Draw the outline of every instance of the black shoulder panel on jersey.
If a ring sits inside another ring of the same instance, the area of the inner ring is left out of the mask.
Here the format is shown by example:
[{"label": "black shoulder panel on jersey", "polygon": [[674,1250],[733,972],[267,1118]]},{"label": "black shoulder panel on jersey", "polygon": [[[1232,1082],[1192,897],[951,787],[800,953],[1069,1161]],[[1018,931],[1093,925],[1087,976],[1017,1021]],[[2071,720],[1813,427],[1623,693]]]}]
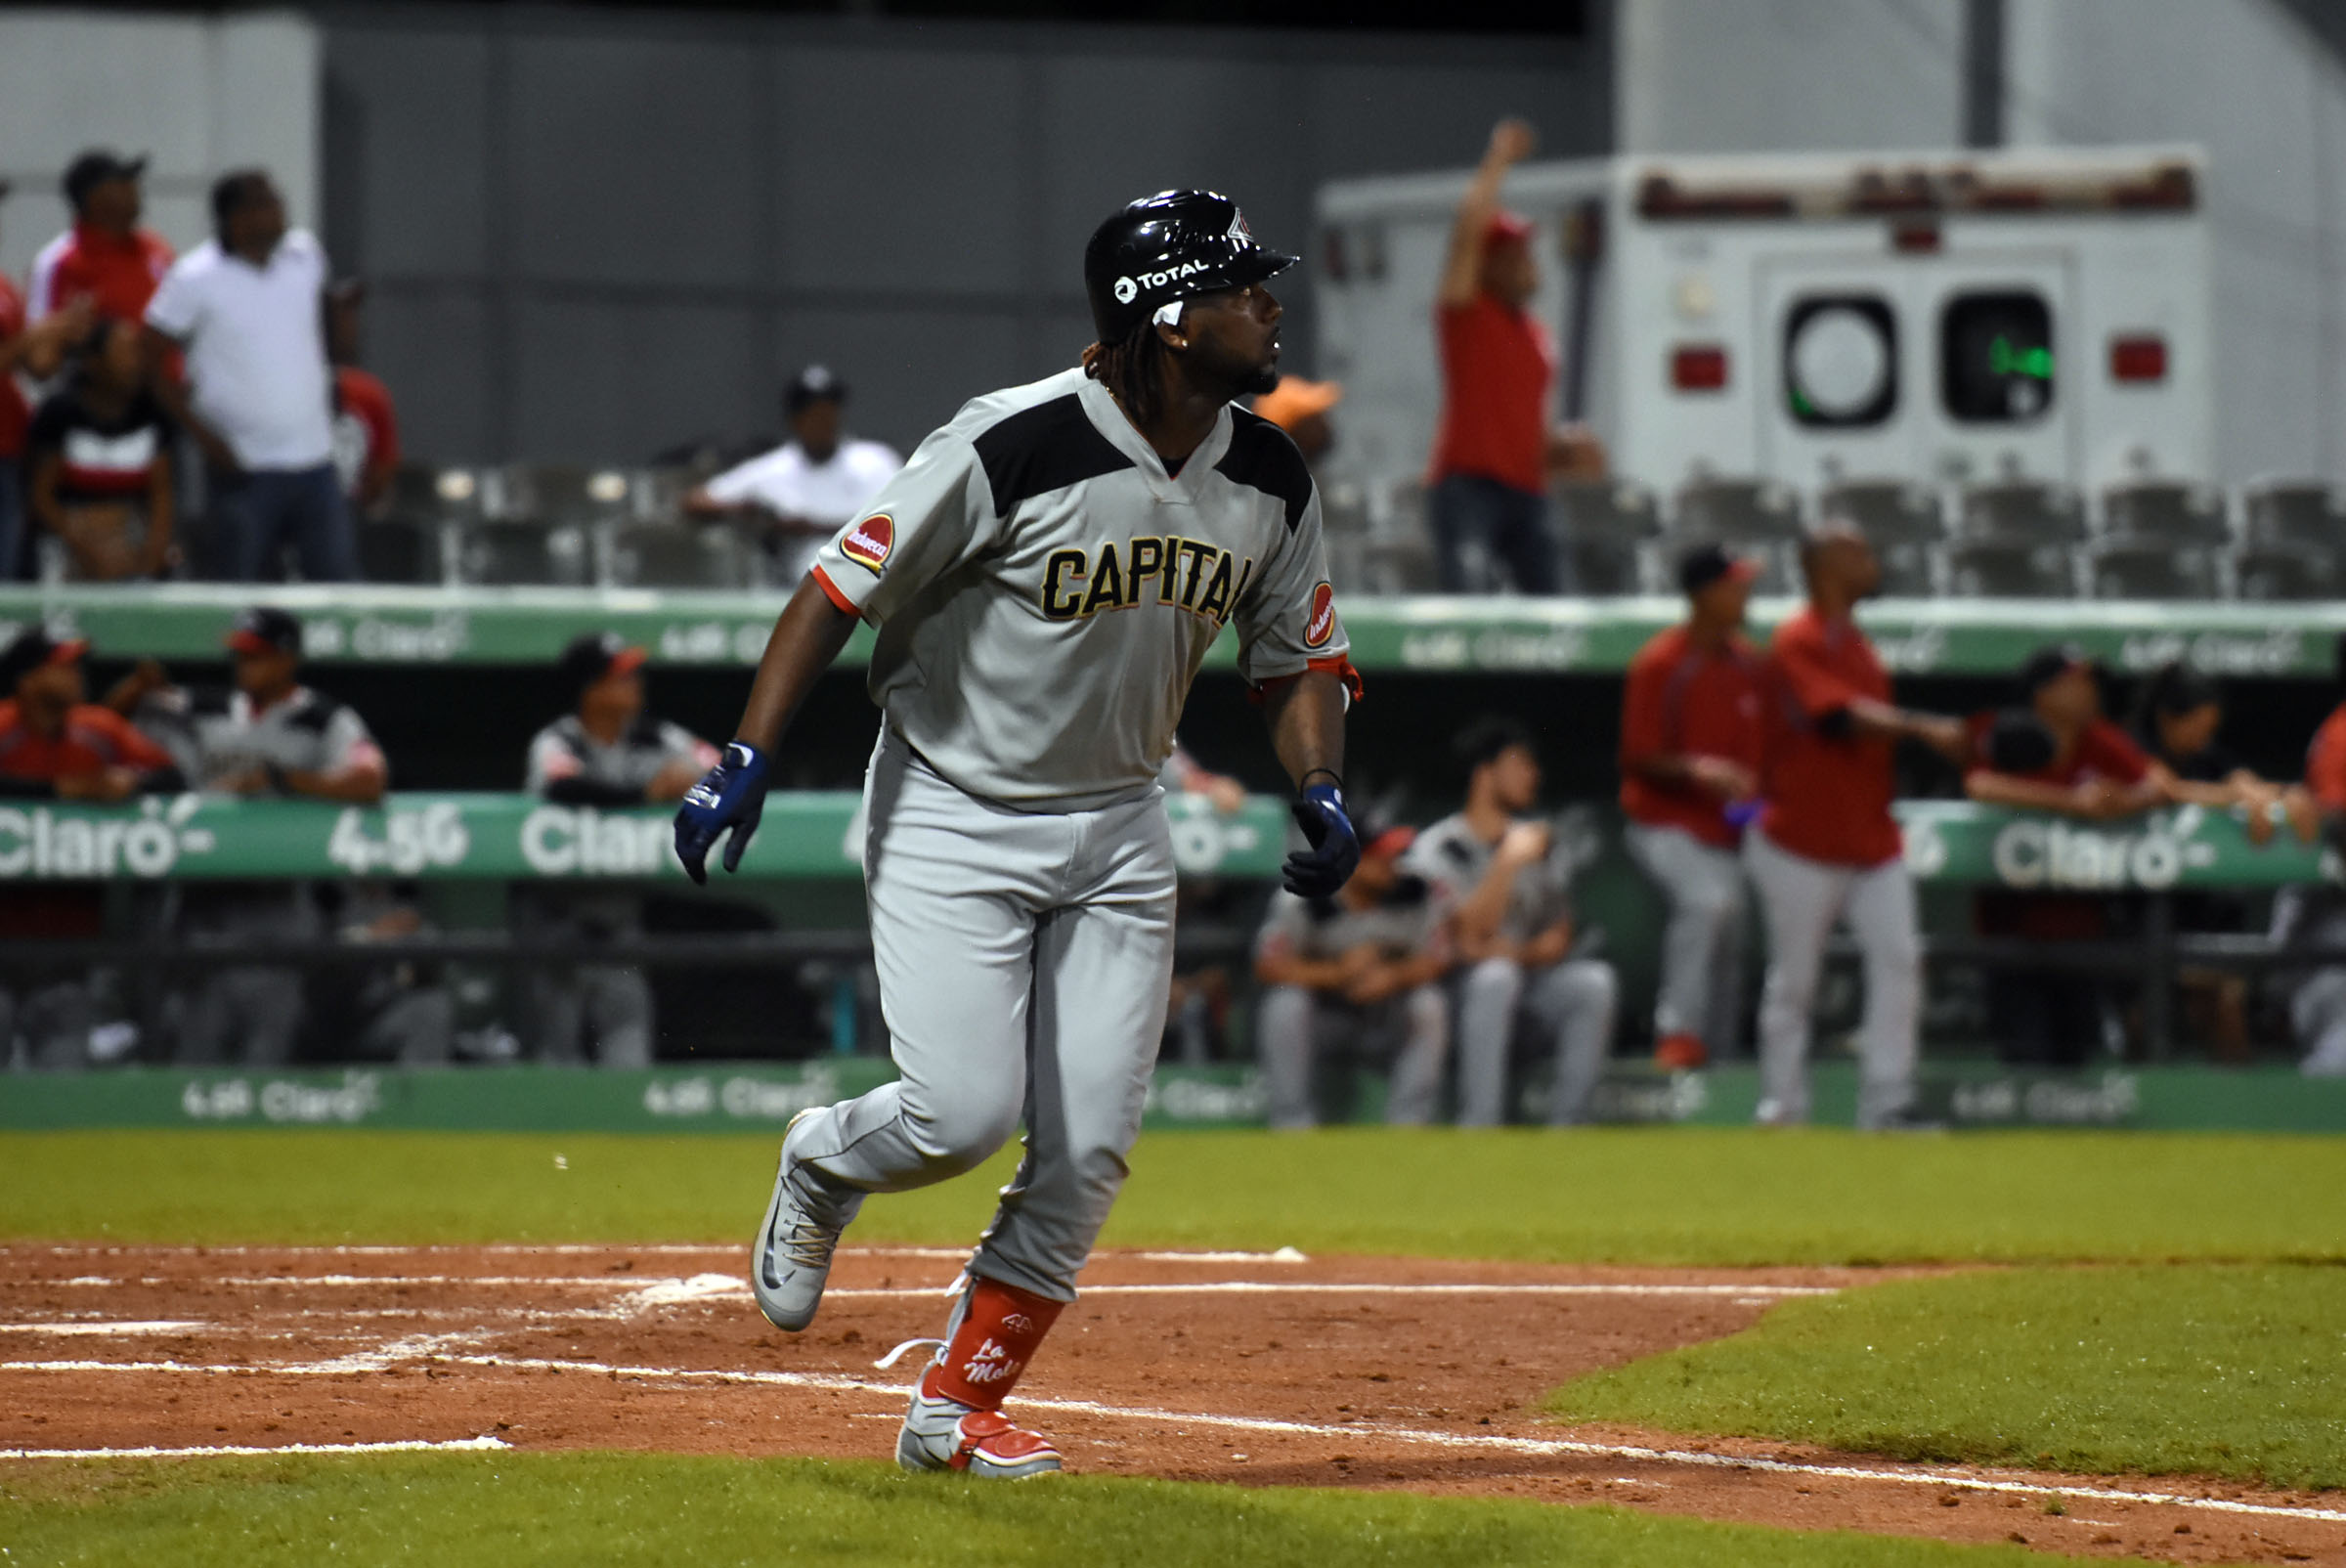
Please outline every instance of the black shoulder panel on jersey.
[{"label": "black shoulder panel on jersey", "polygon": [[997,515],[1005,515],[1019,501],[1132,466],[1132,460],[1098,431],[1084,412],[1078,395],[1069,394],[1013,414],[977,435],[973,444],[988,478]]},{"label": "black shoulder panel on jersey", "polygon": [[1282,429],[1251,412],[1233,407],[1234,427],[1230,447],[1215,469],[1234,482],[1278,497],[1285,503],[1285,522],[1290,533],[1297,528],[1313,493],[1313,479],[1298,449]]},{"label": "black shoulder panel on jersey", "polygon": [[234,688],[219,685],[196,686],[190,690],[187,705],[189,714],[205,717],[216,717],[230,713],[234,694]]},{"label": "black shoulder panel on jersey", "polygon": [[341,709],[341,703],[315,691],[306,693],[299,707],[288,714],[286,721],[290,726],[322,734]]},{"label": "black shoulder panel on jersey", "polygon": [[630,727],[626,738],[628,745],[655,750],[664,744],[663,724],[660,720],[648,715],[639,715]]}]

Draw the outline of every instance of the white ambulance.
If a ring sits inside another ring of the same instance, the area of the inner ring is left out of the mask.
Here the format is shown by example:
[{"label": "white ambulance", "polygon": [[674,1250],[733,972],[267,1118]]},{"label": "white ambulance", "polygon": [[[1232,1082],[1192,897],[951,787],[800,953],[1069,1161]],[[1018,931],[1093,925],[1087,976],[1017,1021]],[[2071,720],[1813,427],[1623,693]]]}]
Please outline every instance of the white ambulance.
[{"label": "white ambulance", "polygon": [[[2201,154],[2184,147],[2058,152],[1621,157],[1523,165],[1509,175],[1501,199],[1534,222],[1543,283],[1534,304],[1558,345],[1557,416],[1586,420],[1609,445],[1615,472],[1664,494],[1704,475],[1772,479],[1811,494],[1824,484],[1879,478],[1944,486],[2020,478],[2064,482],[2090,493],[2115,481],[2149,477],[2205,480],[2212,472],[2208,261]],[[1470,175],[1464,172],[1335,181],[1319,192],[1315,290],[1319,371],[1346,385],[1331,471],[1372,492],[1424,468],[1441,401],[1432,309],[1454,209]]]}]

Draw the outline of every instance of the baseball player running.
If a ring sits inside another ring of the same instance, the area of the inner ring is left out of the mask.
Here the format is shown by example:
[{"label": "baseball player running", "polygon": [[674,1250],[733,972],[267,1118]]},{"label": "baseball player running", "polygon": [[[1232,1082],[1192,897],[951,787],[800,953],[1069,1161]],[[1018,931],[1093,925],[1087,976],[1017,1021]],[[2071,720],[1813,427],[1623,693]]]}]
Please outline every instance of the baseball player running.
[{"label": "baseball player running", "polygon": [[1765,917],[1770,952],[1760,1016],[1761,1096],[1757,1119],[1773,1125],[1803,1122],[1809,1111],[1805,1067],[1815,988],[1828,935],[1845,918],[1864,956],[1865,1005],[1858,1035],[1860,1057],[1859,1126],[1881,1130],[1910,1122],[1921,987],[1915,895],[1891,808],[1895,743],[1921,739],[1959,762],[1968,755],[1969,735],[1959,720],[1901,710],[1891,705],[1890,678],[1851,611],[1879,586],[1879,563],[1864,537],[1846,523],[1827,521],[1811,533],[1801,549],[1809,601],[1774,631],[1763,675],[1770,726],[1761,816],[1744,843],[1745,862]]},{"label": "baseball player running", "polygon": [[793,1120],[753,1255],[754,1293],[770,1323],[798,1331],[814,1318],[839,1236],[867,1195],[924,1187],[978,1166],[1024,1121],[1024,1157],[972,1261],[938,1351],[923,1372],[897,1441],[900,1465],[1018,1478],[1061,1467],[1049,1440],[1015,1426],[999,1410],[1064,1307],[1125,1175],[1168,997],[1175,874],[1157,776],[1195,672],[1225,623],[1237,625],[1241,675],[1262,693],[1277,755],[1299,788],[1293,813],[1309,846],[1286,860],[1286,888],[1309,898],[1334,894],[1361,852],[1341,793],[1342,719],[1354,677],[1324,565],[1319,499],[1293,443],[1231,400],[1275,383],[1282,309],[1264,283],[1296,259],[1259,244],[1229,197],[1193,190],[1137,200],[1100,225],[1084,252],[1085,283],[1099,337],[1076,370],[976,399],[926,441],[860,517],[832,539],[777,622],[735,740],[678,809],[676,852],[696,881],[720,836],[733,870],[758,823],[771,753],[806,691],[863,619],[878,630],[867,680],[885,719],[866,779],[864,868],[876,962],[897,1081]]}]

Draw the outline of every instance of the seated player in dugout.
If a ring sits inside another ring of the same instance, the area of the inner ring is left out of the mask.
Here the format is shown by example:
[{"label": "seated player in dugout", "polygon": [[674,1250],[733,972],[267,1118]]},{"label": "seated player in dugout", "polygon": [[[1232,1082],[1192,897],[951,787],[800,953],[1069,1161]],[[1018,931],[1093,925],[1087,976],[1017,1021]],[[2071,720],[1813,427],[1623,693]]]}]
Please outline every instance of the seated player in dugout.
[{"label": "seated player in dugout", "polygon": [[1553,1126],[1584,1122],[1613,1039],[1618,1001],[1617,976],[1576,920],[1570,893],[1572,860],[1547,822],[1531,818],[1542,785],[1542,770],[1529,729],[1513,719],[1492,717],[1471,724],[1454,742],[1454,756],[1466,774],[1465,806],[1418,835],[1407,867],[1427,881],[1444,911],[1458,966],[1454,980],[1459,1125],[1496,1126],[1514,1118],[1518,1097],[1512,1068],[1519,1053],[1552,1064],[1545,1119]]},{"label": "seated player in dugout", "polygon": [[1739,849],[1745,826],[1757,811],[1763,744],[1760,655],[1742,632],[1757,567],[1713,543],[1683,552],[1677,577],[1689,603],[1686,622],[1656,634],[1630,663],[1625,685],[1620,759],[1626,849],[1664,895],[1668,908],[1654,1024],[1657,1065],[1679,1071],[1737,1055],[1742,1023],[1746,902]]},{"label": "seated player in dugout", "polygon": [[1352,1105],[1350,1070],[1368,1060],[1389,1064],[1384,1119],[1393,1124],[1423,1125],[1438,1112],[1450,1039],[1449,1000],[1442,984],[1454,962],[1445,916],[1425,879],[1401,867],[1416,834],[1406,826],[1385,827],[1364,820],[1362,861],[1354,876],[1331,899],[1305,899],[1284,891],[1275,892],[1256,944],[1255,975],[1263,989],[1256,1024],[1257,1052],[1268,1089],[1270,1125],[1276,1130],[1302,1130],[1319,1124],[1324,1107],[1341,1115]]},{"label": "seated player in dugout", "polygon": [[[573,806],[621,807],[677,801],[717,758],[716,749],[681,726],[646,715],[642,668],[647,654],[613,632],[582,633],[567,645],[556,668],[574,710],[542,728],[530,743],[525,788],[546,800]],[[657,1033],[652,990],[641,970],[631,965],[588,961],[533,967],[521,980],[525,1044],[542,1060],[568,1065],[592,1058],[605,1067],[641,1067],[652,1065]],[[515,886],[509,903],[517,936],[587,957],[595,945],[642,934],[642,897],[625,886],[549,882]]]},{"label": "seated player in dugout", "polygon": [[840,1236],[869,1195],[921,1188],[977,1168],[1025,1123],[1025,1157],[980,1242],[896,1436],[899,1465],[1011,1479],[1061,1467],[1050,1440],[1016,1425],[1000,1408],[1066,1304],[1127,1172],[1164,1020],[1173,949],[1176,867],[1158,777],[1195,672],[1226,625],[1237,632],[1238,673],[1258,693],[1306,845],[1285,860],[1285,887],[1305,898],[1336,894],[1360,857],[1340,780],[1347,689],[1356,684],[1324,556],[1319,497],[1292,442],[1233,400],[1274,385],[1282,310],[1267,283],[1297,258],[1259,244],[1228,196],[1191,190],[1139,199],[1104,220],[1087,244],[1081,271],[1098,337],[1077,369],[975,399],[925,442],[863,514],[830,541],[777,623],[725,760],[686,796],[677,817],[677,854],[697,881],[721,836],[726,869],[739,865],[786,722],[861,620],[877,626],[867,683],[885,718],[866,779],[864,867],[876,968],[898,1078],[867,1095],[801,1113],[784,1138],[769,1202],[753,1242],[753,1293],[768,1322],[796,1332],[813,1321]]}]

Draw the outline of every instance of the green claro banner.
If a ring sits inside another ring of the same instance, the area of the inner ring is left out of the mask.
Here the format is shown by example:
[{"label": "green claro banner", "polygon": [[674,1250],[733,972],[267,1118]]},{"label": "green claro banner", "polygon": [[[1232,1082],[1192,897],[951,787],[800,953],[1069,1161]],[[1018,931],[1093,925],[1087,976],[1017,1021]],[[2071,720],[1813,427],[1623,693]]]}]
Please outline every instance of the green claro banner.
[{"label": "green claro banner", "polygon": [[2074,892],[2150,892],[2196,888],[2274,888],[2340,878],[2336,851],[2301,843],[2283,824],[2261,846],[2250,841],[2245,820],[2237,813],[2185,806],[2105,822],[2003,811],[1965,803],[1917,801],[1898,805],[1907,867],[1919,882]]},{"label": "green claro banner", "polygon": [[[380,806],[361,808],[307,802],[255,801],[192,794],[116,806],[19,802],[0,804],[0,882],[374,877],[510,880],[683,878],[673,849],[673,807],[597,808],[502,794],[395,795]],[[772,794],[740,874],[769,880],[858,876],[864,826],[859,796],[852,792]],[[1253,799],[1238,813],[1219,815],[1203,799],[1182,796],[1167,801],[1177,864],[1187,875],[1274,875],[1284,848],[1285,815],[1281,802]]]}]

